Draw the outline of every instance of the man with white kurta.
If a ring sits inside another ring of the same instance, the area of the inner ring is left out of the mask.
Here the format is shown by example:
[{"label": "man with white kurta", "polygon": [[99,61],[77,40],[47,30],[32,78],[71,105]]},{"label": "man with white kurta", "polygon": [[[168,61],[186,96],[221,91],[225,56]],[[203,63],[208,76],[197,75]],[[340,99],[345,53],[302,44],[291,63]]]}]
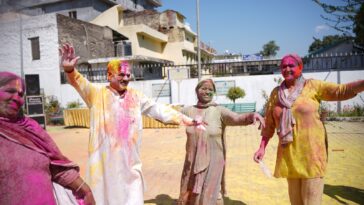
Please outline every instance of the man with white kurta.
[{"label": "man with white kurta", "polygon": [[128,84],[131,79],[131,70],[128,64],[119,60],[114,60],[109,62],[107,70],[107,78],[109,82],[107,86],[90,82],[79,73],[75,68],[79,57],[76,57],[73,46],[66,44],[60,49],[62,57],[62,65],[70,83],[78,92],[90,109],[90,118],[89,155],[86,179],[92,190],[97,204],[102,205],[140,205],[144,203],[143,196],[143,191],[144,187],[139,149],[142,135],[142,115],[146,115],[167,123],[170,122],[182,124],[189,126],[201,124],[165,105],[155,103],[149,98],[145,96],[141,93],[129,87]]}]

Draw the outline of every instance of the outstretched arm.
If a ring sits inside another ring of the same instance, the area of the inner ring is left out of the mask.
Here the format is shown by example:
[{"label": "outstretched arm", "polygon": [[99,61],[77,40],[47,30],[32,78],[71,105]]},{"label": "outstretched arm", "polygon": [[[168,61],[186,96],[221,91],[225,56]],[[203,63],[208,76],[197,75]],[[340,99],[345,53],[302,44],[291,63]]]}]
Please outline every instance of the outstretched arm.
[{"label": "outstretched arm", "polygon": [[226,125],[249,125],[254,124],[258,121],[260,123],[259,128],[260,129],[265,127],[265,122],[263,117],[259,114],[254,112],[241,114],[238,114],[229,110],[230,109],[222,108],[221,107],[222,114]]},{"label": "outstretched arm", "polygon": [[205,125],[207,125],[208,124],[204,122],[203,123],[201,119],[193,119],[172,108],[172,107],[167,105],[154,102],[143,94],[139,92],[138,92],[141,97],[141,102],[142,114],[143,114],[158,120],[164,123],[169,123],[178,124],[186,126],[196,126],[202,129],[203,129]]},{"label": "outstretched arm", "polygon": [[357,94],[364,91],[364,80],[360,80],[352,82],[345,84],[353,90],[353,92]]},{"label": "outstretched arm", "polygon": [[339,101],[346,100],[350,99],[354,97],[359,93],[363,91],[364,91],[364,80],[360,80],[344,84],[338,84],[330,82],[318,81],[320,80],[316,80],[312,82],[316,83],[313,85],[318,85],[318,93],[319,99],[327,101]]},{"label": "outstretched arm", "polygon": [[258,113],[254,112],[246,114],[248,116],[244,117],[247,118],[249,123],[255,125],[258,120],[259,124],[259,129],[264,128],[265,126],[265,121],[263,117]]}]

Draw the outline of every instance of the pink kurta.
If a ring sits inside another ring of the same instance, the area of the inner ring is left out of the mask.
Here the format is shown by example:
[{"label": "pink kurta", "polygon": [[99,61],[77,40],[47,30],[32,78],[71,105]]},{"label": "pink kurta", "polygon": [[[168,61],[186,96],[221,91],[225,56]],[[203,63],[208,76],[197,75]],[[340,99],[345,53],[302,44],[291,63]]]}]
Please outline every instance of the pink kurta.
[{"label": "pink kurta", "polygon": [[171,108],[164,105],[157,104],[136,90],[129,87],[123,99],[117,94],[116,94],[107,86],[91,83],[76,70],[68,75],[69,83],[74,86],[86,103],[90,110],[91,123],[90,123],[89,156],[87,174],[87,180],[93,192],[97,204],[106,205],[127,205],[144,204],[143,195],[144,185],[142,171],[142,165],[139,152],[142,139],[142,114],[152,117],[164,122],[181,123],[182,115]]},{"label": "pink kurta", "polygon": [[[329,101],[333,101],[349,99],[356,95],[349,86],[326,82],[317,80],[308,79],[305,84],[301,94],[292,105],[292,113],[296,123],[293,129],[293,142],[284,146],[278,145],[276,165],[274,176],[288,178],[307,178],[324,177],[327,165],[327,154],[325,142],[326,133],[318,111],[321,100]],[[262,131],[262,136],[268,137],[272,137],[276,129],[278,129],[280,116],[282,112],[282,108],[278,100],[278,87],[272,91],[267,107],[265,120],[266,126]]]}]

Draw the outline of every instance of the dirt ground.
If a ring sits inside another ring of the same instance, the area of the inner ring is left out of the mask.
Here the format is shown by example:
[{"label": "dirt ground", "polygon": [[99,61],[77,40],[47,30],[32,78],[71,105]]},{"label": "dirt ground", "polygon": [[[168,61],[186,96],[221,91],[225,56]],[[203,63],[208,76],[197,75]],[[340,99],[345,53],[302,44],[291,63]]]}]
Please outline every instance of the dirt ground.
[{"label": "dirt ground", "polygon": [[[255,205],[278,204],[289,204],[286,179],[267,178],[252,159],[254,153],[258,147],[260,140],[259,132],[255,126],[245,127],[227,127],[227,170],[226,174],[227,196],[224,200],[227,205],[240,205],[251,204]],[[326,122],[329,138],[329,159],[328,170],[325,180],[325,185],[323,199],[323,204],[364,204],[364,122]],[[141,151],[143,166],[143,171],[147,185],[147,189],[144,196],[145,204],[154,204],[163,205],[174,204],[178,197],[179,191],[180,178],[184,159],[186,138],[183,127],[175,129],[144,129]],[[81,166],[81,173],[84,177],[87,157],[88,135],[88,128],[67,128],[60,126],[48,126],[48,130],[64,154]],[[267,147],[265,162],[270,170],[274,170],[277,145],[276,136]]]}]

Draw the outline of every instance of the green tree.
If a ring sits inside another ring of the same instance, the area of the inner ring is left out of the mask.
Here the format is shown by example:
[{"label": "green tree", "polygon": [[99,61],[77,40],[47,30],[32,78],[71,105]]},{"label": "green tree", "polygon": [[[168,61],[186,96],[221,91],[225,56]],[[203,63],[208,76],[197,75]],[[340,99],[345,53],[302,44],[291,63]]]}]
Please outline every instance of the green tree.
[{"label": "green tree", "polygon": [[347,36],[335,35],[327,35],[329,36],[324,36],[322,40],[316,38],[312,38],[314,39],[314,42],[309,46],[309,50],[307,51],[310,53],[316,51],[320,49],[328,46],[336,42],[338,42],[344,40],[349,39],[351,38]]},{"label": "green tree", "polygon": [[245,96],[245,91],[239,87],[231,87],[228,91],[227,95],[225,96],[229,99],[232,100],[235,105],[235,101],[240,98],[244,98]]},{"label": "green tree", "polygon": [[324,12],[329,15],[321,15],[322,18],[326,20],[328,25],[341,33],[346,36],[352,36],[353,32],[355,35],[355,40],[358,44],[363,42],[364,17],[363,12],[364,14],[363,0],[343,0],[335,4],[327,3],[322,2],[322,0],[312,0],[317,4],[324,9]]},{"label": "green tree", "polygon": [[263,50],[259,52],[264,56],[262,57],[272,57],[276,56],[277,52],[279,51],[280,47],[276,45],[275,41],[271,40],[273,41],[270,41],[264,45],[263,46]]},{"label": "green tree", "polygon": [[354,23],[354,27],[353,31],[356,35],[355,40],[356,43],[362,46],[364,46],[364,3],[362,3],[358,12],[355,17]]}]

